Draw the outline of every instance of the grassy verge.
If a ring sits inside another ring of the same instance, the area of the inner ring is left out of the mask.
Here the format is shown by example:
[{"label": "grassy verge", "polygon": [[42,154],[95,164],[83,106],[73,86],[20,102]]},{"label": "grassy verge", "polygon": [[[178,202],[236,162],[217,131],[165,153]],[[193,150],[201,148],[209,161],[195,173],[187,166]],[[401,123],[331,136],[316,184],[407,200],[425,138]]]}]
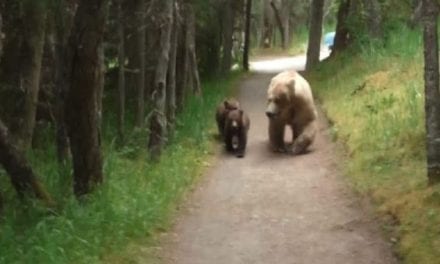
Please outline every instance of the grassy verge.
[{"label": "grassy verge", "polygon": [[222,98],[229,93],[233,83],[238,78],[238,74],[226,80],[219,80],[204,82],[204,98],[191,98],[183,112],[179,114],[177,131],[172,143],[166,149],[160,162],[154,164],[146,161],[146,153],[140,148],[133,150],[134,146],[116,149],[110,140],[105,143],[104,163],[105,183],[84,203],[80,203],[71,196],[70,179],[71,170],[60,171],[56,162],[54,147],[49,144],[45,149],[37,150],[32,155],[34,167],[60,203],[63,208],[55,214],[48,215],[39,205],[29,202],[25,207],[18,202],[6,179],[5,175],[1,175],[0,188],[4,194],[6,208],[0,220],[0,263],[100,263],[111,251],[121,251],[130,241],[151,236],[155,230],[166,228],[169,224],[169,217],[182,195],[192,184],[206,167],[213,152],[214,108]]},{"label": "grassy verge", "polygon": [[440,186],[427,187],[425,145],[422,41],[420,32],[412,31],[402,28],[389,37],[384,47],[371,46],[363,47],[362,52],[355,54],[344,54],[325,63],[308,76],[316,94],[333,124],[332,128],[335,139],[345,144],[348,156],[346,174],[355,189],[361,194],[370,196],[376,204],[380,214],[386,218],[391,225],[385,226],[396,239],[396,248],[406,263],[439,263],[440,255]]}]

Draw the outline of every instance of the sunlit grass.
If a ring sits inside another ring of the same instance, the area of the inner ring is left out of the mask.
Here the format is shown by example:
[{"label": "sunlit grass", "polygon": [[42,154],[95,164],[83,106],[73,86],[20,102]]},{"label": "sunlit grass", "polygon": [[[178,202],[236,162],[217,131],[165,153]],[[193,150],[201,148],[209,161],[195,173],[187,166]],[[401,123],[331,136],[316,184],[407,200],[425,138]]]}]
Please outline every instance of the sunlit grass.
[{"label": "sunlit grass", "polygon": [[328,61],[308,76],[316,94],[333,124],[332,130],[335,139],[343,143],[349,158],[345,173],[355,190],[362,194],[372,197],[381,215],[392,220],[391,236],[396,236],[398,240],[397,249],[404,259],[405,263],[437,263],[440,258],[440,186],[428,189],[426,174],[423,65],[421,33],[401,27],[387,38],[385,45],[372,44],[363,47],[361,53],[347,53]]},{"label": "sunlit grass", "polygon": [[[5,195],[5,208],[0,221],[0,263],[96,263],[104,261],[107,255],[124,251],[125,246],[134,240],[151,238],[156,230],[163,230],[169,227],[171,214],[182,196],[207,167],[213,154],[214,108],[230,90],[232,84],[237,78],[237,74],[231,78],[208,81],[203,83],[203,98],[191,98],[182,112],[178,115],[177,130],[172,142],[165,150],[160,161],[156,163],[148,162],[145,149],[146,139],[139,136],[125,147],[116,146],[115,140],[108,136],[117,134],[106,130],[104,160],[105,183],[84,202],[79,202],[71,196],[71,168],[60,169],[56,162],[53,143],[47,140],[45,148],[38,149],[30,156],[34,167],[59,204],[59,208],[55,213],[51,214],[31,201],[23,205],[16,198],[5,175],[1,173],[0,189]],[[139,145],[133,150],[135,143]]]}]

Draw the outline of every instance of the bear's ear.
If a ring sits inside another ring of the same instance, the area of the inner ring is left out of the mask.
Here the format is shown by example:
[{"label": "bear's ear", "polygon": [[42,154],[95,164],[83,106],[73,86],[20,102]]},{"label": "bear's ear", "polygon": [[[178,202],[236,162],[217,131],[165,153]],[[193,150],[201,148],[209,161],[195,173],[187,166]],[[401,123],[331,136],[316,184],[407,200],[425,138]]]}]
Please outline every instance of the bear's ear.
[{"label": "bear's ear", "polygon": [[229,104],[228,99],[225,99],[223,103],[225,108],[228,109],[229,108]]}]

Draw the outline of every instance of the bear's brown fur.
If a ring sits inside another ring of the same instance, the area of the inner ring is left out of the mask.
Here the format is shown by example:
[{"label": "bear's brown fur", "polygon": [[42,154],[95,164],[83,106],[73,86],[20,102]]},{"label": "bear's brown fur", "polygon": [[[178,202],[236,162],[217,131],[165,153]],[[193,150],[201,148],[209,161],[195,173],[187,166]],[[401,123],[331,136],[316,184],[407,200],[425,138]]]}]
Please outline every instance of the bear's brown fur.
[{"label": "bear's brown fur", "polygon": [[247,134],[250,127],[250,121],[248,116],[240,109],[236,109],[228,112],[225,120],[224,135],[224,141],[226,146],[226,150],[230,152],[234,152],[239,157],[243,157],[245,154],[245,150],[247,142]]},{"label": "bear's brown fur", "polygon": [[[268,102],[266,114],[269,118],[269,137],[271,145],[274,151],[281,152],[288,152],[294,154],[300,154],[305,152],[309,145],[313,142],[317,129],[317,112],[309,83],[299,74],[294,71],[285,71],[273,77],[270,83],[267,94],[268,98]],[[291,147],[287,147],[284,141],[284,133],[286,125],[292,129],[293,138]]]},{"label": "bear's brown fur", "polygon": [[226,117],[231,110],[239,109],[240,105],[238,101],[234,98],[228,98],[230,99],[226,99],[217,107],[216,116],[216,120],[218,128],[219,133],[222,140],[224,139],[224,130]]}]

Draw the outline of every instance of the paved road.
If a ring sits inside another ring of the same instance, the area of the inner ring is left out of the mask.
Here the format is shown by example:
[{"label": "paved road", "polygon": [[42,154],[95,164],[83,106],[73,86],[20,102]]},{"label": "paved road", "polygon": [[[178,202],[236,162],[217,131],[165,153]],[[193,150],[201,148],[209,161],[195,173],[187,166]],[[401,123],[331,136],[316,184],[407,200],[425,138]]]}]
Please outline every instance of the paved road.
[{"label": "paved road", "polygon": [[329,138],[327,125],[324,119],[320,118],[320,130],[309,154],[294,157],[270,152],[268,147],[267,130],[267,121],[264,114],[266,89],[273,74],[255,73],[242,82],[239,91],[239,98],[245,111],[250,115],[251,124],[246,158],[240,159],[222,152],[218,157],[216,164],[210,169],[204,179],[191,195],[182,209],[174,227],[166,237],[161,252],[161,258],[166,263],[193,264],[326,264],[366,264],[379,263],[388,264],[397,263],[392,253],[389,243],[382,238],[378,225],[372,218],[359,199],[353,196],[344,184],[337,165],[341,160]]}]

